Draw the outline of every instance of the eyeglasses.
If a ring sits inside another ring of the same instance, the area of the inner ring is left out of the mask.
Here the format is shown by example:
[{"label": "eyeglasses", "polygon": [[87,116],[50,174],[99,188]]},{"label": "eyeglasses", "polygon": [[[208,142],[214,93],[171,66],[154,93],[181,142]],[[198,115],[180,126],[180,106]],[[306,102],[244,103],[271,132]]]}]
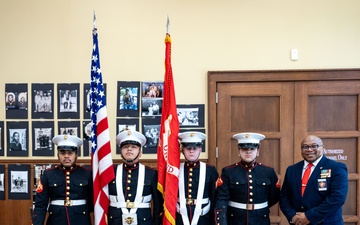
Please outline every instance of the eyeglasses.
[{"label": "eyeglasses", "polygon": [[302,145],[301,148],[303,150],[308,150],[309,149],[316,150],[320,147],[324,145],[313,144],[311,145]]}]

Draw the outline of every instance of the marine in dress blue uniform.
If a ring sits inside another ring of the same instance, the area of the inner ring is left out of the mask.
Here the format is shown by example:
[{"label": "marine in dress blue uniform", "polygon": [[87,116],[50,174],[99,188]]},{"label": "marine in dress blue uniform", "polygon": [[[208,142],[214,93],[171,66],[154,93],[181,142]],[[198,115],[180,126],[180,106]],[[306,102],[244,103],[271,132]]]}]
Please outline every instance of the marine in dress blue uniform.
[{"label": "marine in dress blue uniform", "polygon": [[82,145],[82,141],[79,137],[64,135],[59,135],[53,138],[53,143],[57,145],[58,153],[58,158],[61,164],[53,168],[45,170],[42,176],[36,191],[35,202],[35,206],[32,219],[33,225],[43,225],[46,217],[46,213],[48,213],[47,225],[91,225],[90,212],[93,212],[93,188],[91,171],[76,164],[77,156],[77,149]]},{"label": "marine in dress blue uniform", "polygon": [[181,163],[180,167],[179,186],[179,197],[177,205],[176,224],[179,225],[210,225],[214,224],[214,209],[216,198],[216,181],[218,177],[218,173],[215,167],[200,161],[199,158],[206,135],[200,132],[190,131],[190,132],[179,133],[179,140],[181,144],[181,150],[185,158],[185,162]]},{"label": "marine in dress blue uniform", "polygon": [[217,224],[222,225],[270,225],[269,208],[274,205],[279,201],[280,183],[274,169],[257,162],[256,159],[259,153],[260,143],[266,136],[256,133],[238,133],[232,137],[238,140],[239,155],[241,160],[237,163],[226,167],[222,169],[222,173],[217,182],[218,195],[215,210],[215,220]]},{"label": "marine in dress blue uniform", "polygon": [[[280,207],[290,224],[303,225],[308,224],[313,225],[317,224],[326,225],[340,225],[344,224],[342,217],[342,205],[345,203],[348,190],[348,174],[346,164],[334,161],[323,155],[324,147],[322,140],[318,137],[313,135],[309,135],[302,141],[301,148],[301,155],[305,159],[287,168],[280,196]],[[305,187],[303,195],[301,194],[302,180],[302,174],[309,163],[313,163],[312,171]]]},{"label": "marine in dress blue uniform", "polygon": [[161,224],[163,209],[163,199],[161,194],[157,189],[157,171],[140,163],[139,160],[142,154],[141,147],[145,145],[146,139],[144,135],[136,131],[125,130],[119,133],[116,138],[117,143],[121,149],[121,155],[123,162],[115,168],[115,179],[108,184],[109,191],[110,205],[108,212],[108,225],[120,225],[125,224],[136,225],[134,224],[143,225]]}]

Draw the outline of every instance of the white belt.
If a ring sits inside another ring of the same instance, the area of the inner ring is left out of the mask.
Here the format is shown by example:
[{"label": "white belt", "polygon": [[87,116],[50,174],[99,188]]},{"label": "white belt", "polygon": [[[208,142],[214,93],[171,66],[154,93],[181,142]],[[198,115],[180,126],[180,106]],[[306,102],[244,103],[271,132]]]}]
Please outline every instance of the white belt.
[{"label": "white belt", "polygon": [[[209,202],[209,198],[199,199],[200,200],[196,199],[186,198],[185,201],[186,204],[189,205],[204,204],[208,204]],[[180,202],[179,200],[178,198],[178,202]]]},{"label": "white belt", "polygon": [[[209,212],[211,204],[208,198],[204,199],[202,199],[203,204],[209,203],[210,204],[207,204],[204,208],[200,209],[199,210],[199,215],[201,216],[205,215]],[[181,210],[179,204],[177,204],[177,211],[179,214],[183,214],[185,210],[187,210],[186,208],[182,209]],[[187,203],[189,205],[195,205],[196,203],[189,204]],[[196,212],[196,207],[195,210]]]},{"label": "white belt", "polygon": [[[109,196],[110,202],[110,206],[120,208],[129,208],[127,209],[136,208],[149,208],[151,207],[150,202],[119,202],[117,196],[113,195],[111,195]],[[149,199],[149,197],[147,196],[146,196],[142,199],[147,200]],[[150,199],[151,201],[151,196],[150,194]]]},{"label": "white belt", "polygon": [[65,206],[75,206],[84,205],[86,204],[86,200],[53,200],[49,203],[52,205]]},{"label": "white belt", "polygon": [[262,203],[254,204],[245,204],[232,201],[229,201],[228,205],[236,208],[247,210],[255,210],[264,208],[268,206],[268,202],[267,201]]}]

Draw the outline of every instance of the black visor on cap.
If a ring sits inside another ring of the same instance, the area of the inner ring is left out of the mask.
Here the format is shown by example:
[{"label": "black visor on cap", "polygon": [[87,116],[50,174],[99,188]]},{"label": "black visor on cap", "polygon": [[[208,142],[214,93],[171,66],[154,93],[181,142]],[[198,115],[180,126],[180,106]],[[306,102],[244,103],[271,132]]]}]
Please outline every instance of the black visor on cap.
[{"label": "black visor on cap", "polygon": [[77,150],[77,147],[73,146],[59,146],[58,145],[57,150],[67,150],[72,151]]},{"label": "black visor on cap", "polygon": [[125,141],[120,144],[120,148],[121,148],[125,145],[129,144],[136,145],[140,147],[141,147],[141,144],[139,142],[132,140],[128,140],[126,141]]},{"label": "black visor on cap", "polygon": [[201,147],[202,146],[202,142],[196,142],[198,143],[192,142],[190,143],[181,143],[183,147]]},{"label": "black visor on cap", "polygon": [[243,149],[254,148],[258,148],[259,146],[259,144],[257,143],[239,143],[238,146],[239,149]]}]

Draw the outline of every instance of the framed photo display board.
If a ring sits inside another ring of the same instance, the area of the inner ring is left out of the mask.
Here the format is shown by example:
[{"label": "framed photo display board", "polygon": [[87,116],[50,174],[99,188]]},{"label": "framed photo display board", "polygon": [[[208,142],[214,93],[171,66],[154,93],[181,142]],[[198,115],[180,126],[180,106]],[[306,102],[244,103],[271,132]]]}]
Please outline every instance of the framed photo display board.
[{"label": "framed photo display board", "polygon": [[121,82],[119,81],[117,85],[117,117],[139,117],[139,113],[140,91],[140,82]]},{"label": "framed photo display board", "polygon": [[58,98],[58,119],[79,119],[80,104],[79,99],[79,85],[78,83],[76,84],[58,84],[57,86]]},{"label": "framed photo display board", "polygon": [[32,119],[53,119],[54,117],[54,84],[32,84]]},{"label": "framed photo display board", "polygon": [[29,127],[28,122],[8,122],[6,123],[7,127],[7,156],[25,156],[25,157],[29,156],[28,147],[29,139],[28,135],[29,131],[28,132]]},{"label": "framed photo display board", "polygon": [[9,119],[27,119],[28,117],[28,84],[5,84],[5,100],[6,118]]},{"label": "framed photo display board", "polygon": [[32,136],[33,136],[32,140],[33,150],[32,155],[35,156],[54,156],[54,146],[52,142],[52,138],[54,137],[54,122],[50,121],[33,121],[32,124]]}]

